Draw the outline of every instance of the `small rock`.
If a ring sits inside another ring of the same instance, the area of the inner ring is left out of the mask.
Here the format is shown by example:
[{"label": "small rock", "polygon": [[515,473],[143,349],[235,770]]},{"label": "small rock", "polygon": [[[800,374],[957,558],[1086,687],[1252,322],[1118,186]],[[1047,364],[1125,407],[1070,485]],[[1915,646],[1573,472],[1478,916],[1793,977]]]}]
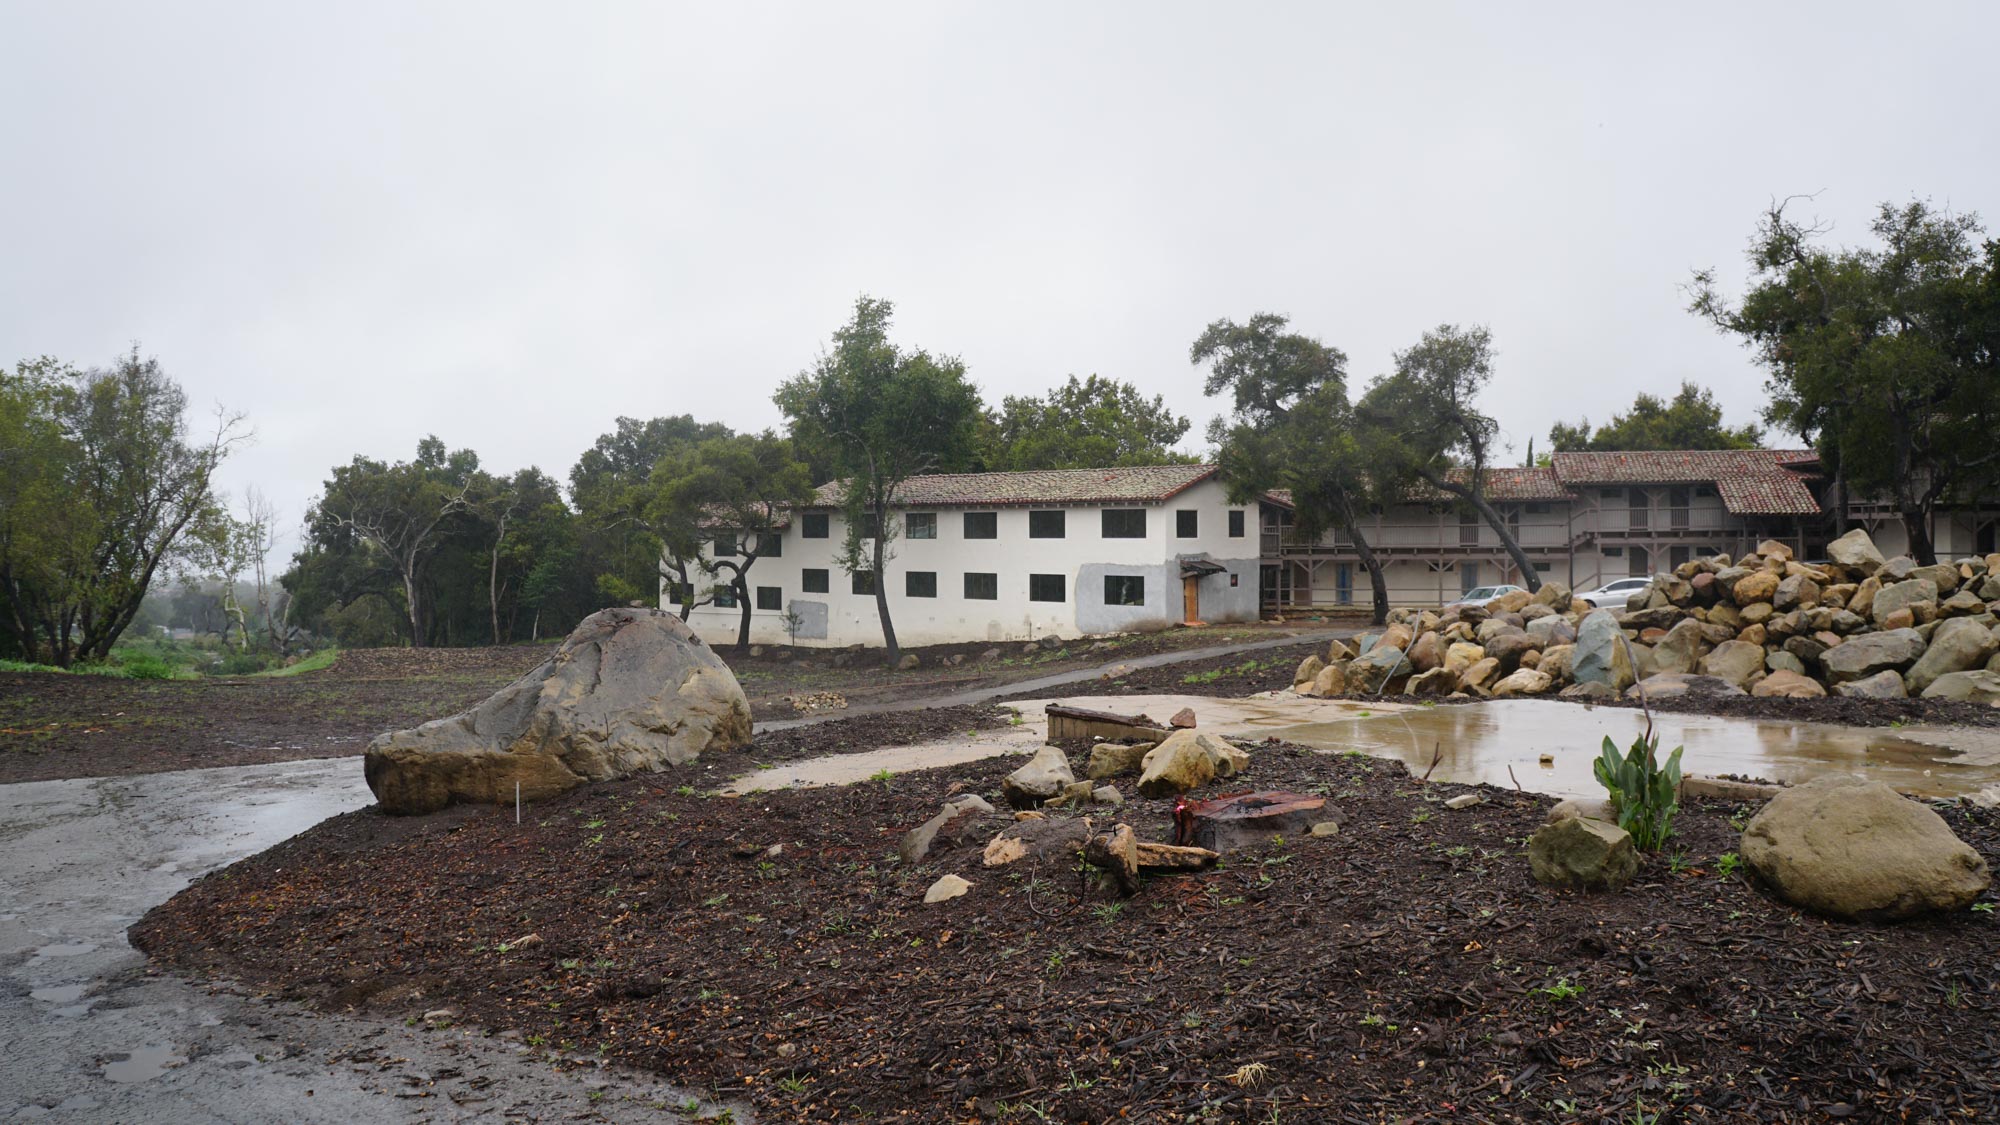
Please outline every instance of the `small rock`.
[{"label": "small rock", "polygon": [[897,671],[906,671],[913,670],[919,667],[922,661],[915,653],[905,653],[898,661],[896,665]]},{"label": "small rock", "polygon": [[1169,726],[1176,729],[1194,729],[1197,724],[1197,718],[1192,708],[1184,707],[1175,713],[1169,720]]},{"label": "small rock", "polygon": [[531,948],[543,944],[544,939],[537,933],[530,933],[507,943],[511,949]]},{"label": "small rock", "polygon": [[1142,772],[1137,788],[1141,796],[1154,797],[1172,796],[1185,793],[1218,777],[1229,777],[1241,771],[1248,762],[1249,755],[1220,738],[1203,732],[1180,730],[1172,734],[1142,758]]},{"label": "small rock", "polygon": [[955,874],[945,874],[933,883],[924,896],[925,905],[936,904],[964,895],[971,885],[967,879]]},{"label": "small rock", "polygon": [[1146,871],[1200,870],[1214,866],[1220,859],[1219,853],[1203,848],[1141,842],[1136,845],[1140,869]]},{"label": "small rock", "polygon": [[442,1023],[447,1023],[456,1019],[458,1014],[454,1008],[447,1007],[426,1011],[422,1017],[423,1022],[435,1024]]},{"label": "small rock", "polygon": [[1328,820],[1313,824],[1309,831],[1310,835],[1317,837],[1330,837],[1338,835],[1341,826],[1337,820]]},{"label": "small rock", "polygon": [[1145,755],[1156,745],[1152,743],[1123,744],[1117,743],[1100,743],[1092,747],[1085,775],[1092,780],[1103,780],[1139,771]]},{"label": "small rock", "polygon": [[1544,823],[1553,824],[1567,817],[1588,818],[1612,823],[1616,823],[1616,812],[1609,800],[1601,798],[1567,798],[1556,803],[1549,811]]},{"label": "small rock", "polygon": [[1629,883],[1638,871],[1638,854],[1628,833],[1613,824],[1590,818],[1568,817],[1537,829],[1529,839],[1529,855],[1533,876],[1544,884],[1561,888],[1619,890]]},{"label": "small rock", "polygon": [[1443,802],[1446,808],[1456,810],[1464,809],[1484,803],[1485,798],[1482,794],[1475,792],[1456,795]]},{"label": "small rock", "polygon": [[1074,862],[1077,854],[1091,834],[1091,821],[1086,817],[1043,819],[1018,822],[1004,830],[988,843],[982,857],[984,865],[990,867],[1001,866],[1028,858],[1042,859],[1066,857],[1068,862]]},{"label": "small rock", "polygon": [[1121,793],[1116,787],[1104,786],[1093,790],[1091,798],[1096,803],[1109,805],[1115,807],[1122,806],[1124,799]]},{"label": "small rock", "polygon": [[1109,872],[1117,883],[1122,894],[1129,896],[1138,890],[1140,870],[1136,837],[1129,826],[1121,823],[1114,826],[1110,833],[1091,837],[1084,847],[1084,861]]},{"label": "small rock", "polygon": [[1002,782],[1003,793],[1010,806],[1019,809],[1031,808],[1061,796],[1065,788],[1076,781],[1066,755],[1058,746],[1043,746],[1023,765],[1008,775]]}]

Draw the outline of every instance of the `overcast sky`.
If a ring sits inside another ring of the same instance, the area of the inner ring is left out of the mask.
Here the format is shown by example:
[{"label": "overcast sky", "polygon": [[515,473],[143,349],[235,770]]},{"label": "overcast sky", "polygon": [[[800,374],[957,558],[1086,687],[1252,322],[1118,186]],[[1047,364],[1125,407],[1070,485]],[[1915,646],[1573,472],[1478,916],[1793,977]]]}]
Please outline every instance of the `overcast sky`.
[{"label": "overcast sky", "polygon": [[1875,202],[1920,196],[2000,220],[1993,52],[2000,7],[1839,5],[1492,5],[846,4],[752,5],[95,4],[0,0],[0,361],[44,354],[100,365],[137,340],[204,404],[248,412],[258,439],[229,465],[227,487],[261,486],[296,520],[332,466],[356,455],[405,460],[427,432],[503,471],[534,463],[559,478],[614,417],[686,413],[748,429],[779,424],[770,391],[808,364],[862,292],[896,301],[898,342],[961,356],[991,402],[1090,372],[1132,381],[1195,418],[1190,448],[1213,413],[1186,349],[1207,321],[1272,310],[1349,354],[1357,387],[1439,322],[1490,324],[1501,354],[1489,401],[1518,456],[1558,418],[1598,418],[1689,377],[1714,387],[1733,423],[1754,417],[1763,381],[1739,347],[1687,313],[1682,288],[1694,268],[1716,264],[1734,287],[1754,220],[1773,195],[1822,192],[1810,209],[1857,242]]}]

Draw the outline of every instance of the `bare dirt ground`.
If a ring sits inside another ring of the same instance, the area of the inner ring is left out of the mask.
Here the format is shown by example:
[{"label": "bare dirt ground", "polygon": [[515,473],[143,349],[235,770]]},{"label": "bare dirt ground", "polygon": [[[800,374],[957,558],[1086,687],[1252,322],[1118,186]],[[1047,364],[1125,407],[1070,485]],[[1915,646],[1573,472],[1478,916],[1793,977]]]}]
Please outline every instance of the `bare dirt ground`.
[{"label": "bare dirt ground", "polygon": [[[150,681],[45,673],[0,674],[0,783],[107,776],[359,754],[375,735],[459,712],[532,669],[555,649],[544,645],[464,649],[388,649],[344,651],[329,669],[295,676]],[[962,645],[917,649],[920,667],[903,673],[883,666],[879,651],[765,649],[758,655],[721,648],[748,696],[758,722],[802,716],[790,699],[832,693],[856,710],[1023,681],[1165,652],[1260,641],[1335,627],[1325,622],[1279,626],[1258,624],[1194,629],[1068,643],[1027,653],[1022,643]],[[943,662],[951,654],[965,657],[957,668]]]}]

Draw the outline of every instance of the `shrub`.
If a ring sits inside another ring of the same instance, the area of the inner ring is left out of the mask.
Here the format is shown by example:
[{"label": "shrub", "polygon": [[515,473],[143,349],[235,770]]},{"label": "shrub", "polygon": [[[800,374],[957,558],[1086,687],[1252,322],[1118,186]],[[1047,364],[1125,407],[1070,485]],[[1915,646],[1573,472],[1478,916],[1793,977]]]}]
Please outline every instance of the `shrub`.
[{"label": "shrub", "polygon": [[163,680],[175,678],[175,668],[161,657],[148,653],[139,653],[121,656],[117,666],[120,672],[127,678],[145,680]]},{"label": "shrub", "polygon": [[1621,828],[1630,834],[1636,846],[1645,851],[1658,851],[1672,835],[1672,820],[1678,809],[1677,797],[1681,776],[1680,760],[1684,748],[1676,747],[1662,766],[1657,757],[1658,739],[1649,720],[1646,728],[1622,758],[1611,737],[1604,738],[1601,755],[1592,768],[1599,783],[1605,787]]}]

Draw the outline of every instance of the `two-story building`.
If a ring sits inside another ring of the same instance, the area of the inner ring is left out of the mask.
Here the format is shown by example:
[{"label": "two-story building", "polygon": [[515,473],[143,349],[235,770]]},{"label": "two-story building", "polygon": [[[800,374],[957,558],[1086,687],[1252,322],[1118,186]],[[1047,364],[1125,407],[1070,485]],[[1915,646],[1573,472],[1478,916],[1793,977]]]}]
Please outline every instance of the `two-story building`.
[{"label": "two-story building", "polygon": [[[912,646],[969,641],[1018,641],[1170,627],[1175,623],[1245,621],[1258,617],[1259,505],[1231,505],[1212,465],[1169,465],[1128,468],[919,476],[898,488],[884,585],[899,641]],[[752,642],[829,646],[882,643],[872,573],[848,574],[837,561],[847,534],[837,486],[826,486],[813,504],[793,511],[750,568]],[[688,623],[712,644],[736,640],[741,609],[727,599],[694,609]],[[735,537],[724,531],[706,545],[708,553],[737,551]],[[672,591],[662,587],[662,605],[676,609]]]}]

